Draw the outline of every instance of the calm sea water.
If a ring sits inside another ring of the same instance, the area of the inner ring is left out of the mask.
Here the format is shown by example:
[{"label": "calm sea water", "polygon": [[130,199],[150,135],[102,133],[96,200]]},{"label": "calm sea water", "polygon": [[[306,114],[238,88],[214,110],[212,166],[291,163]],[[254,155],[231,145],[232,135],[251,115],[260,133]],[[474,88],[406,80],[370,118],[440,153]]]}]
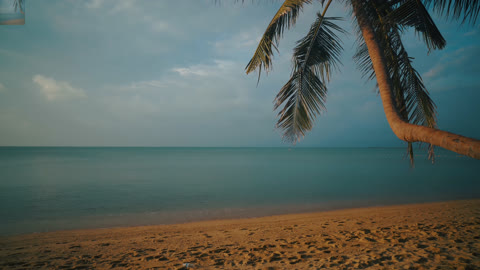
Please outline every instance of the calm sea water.
[{"label": "calm sea water", "polygon": [[25,15],[20,13],[0,13],[0,23],[3,22],[10,21],[8,20],[24,19],[25,17]]},{"label": "calm sea water", "polygon": [[338,208],[458,199],[480,198],[480,182],[478,178],[479,161],[438,150],[436,164],[432,165],[423,155],[417,156],[415,169],[411,169],[404,149],[396,148],[168,148],[122,148],[0,147],[0,235],[69,229],[173,223],[206,219],[248,217],[275,214],[333,209]]}]

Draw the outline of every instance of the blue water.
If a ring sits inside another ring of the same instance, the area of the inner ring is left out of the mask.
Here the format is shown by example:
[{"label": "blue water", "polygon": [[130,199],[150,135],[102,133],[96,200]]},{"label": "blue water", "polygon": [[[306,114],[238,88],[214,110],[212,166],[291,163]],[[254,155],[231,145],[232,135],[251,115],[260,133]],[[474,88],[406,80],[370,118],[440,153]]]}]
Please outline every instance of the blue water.
[{"label": "blue water", "polygon": [[19,13],[0,13],[0,23],[3,22],[10,21],[8,20],[24,19],[25,17],[25,15],[18,12]]},{"label": "blue water", "polygon": [[0,234],[4,235],[70,229],[172,223],[206,219],[246,217],[350,207],[434,201],[456,199],[480,198],[480,182],[478,176],[479,161],[438,150],[434,166],[422,155],[416,156],[416,167],[411,169],[405,155],[405,149],[397,148],[172,148],[120,148],[0,147]]}]

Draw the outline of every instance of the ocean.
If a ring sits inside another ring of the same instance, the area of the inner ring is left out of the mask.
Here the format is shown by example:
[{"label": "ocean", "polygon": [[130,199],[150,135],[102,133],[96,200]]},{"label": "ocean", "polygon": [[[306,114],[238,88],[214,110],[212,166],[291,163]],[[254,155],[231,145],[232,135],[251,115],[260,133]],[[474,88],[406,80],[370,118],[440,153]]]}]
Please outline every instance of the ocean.
[{"label": "ocean", "polygon": [[2,24],[8,21],[13,20],[24,19],[25,17],[25,15],[20,13],[0,13],[0,24]]},{"label": "ocean", "polygon": [[250,217],[371,206],[463,199],[480,198],[480,182],[478,176],[479,161],[439,149],[434,166],[420,150],[416,157],[415,168],[410,168],[405,148],[166,148],[118,147],[0,147],[0,235],[9,235],[60,230],[176,223],[211,219]]}]

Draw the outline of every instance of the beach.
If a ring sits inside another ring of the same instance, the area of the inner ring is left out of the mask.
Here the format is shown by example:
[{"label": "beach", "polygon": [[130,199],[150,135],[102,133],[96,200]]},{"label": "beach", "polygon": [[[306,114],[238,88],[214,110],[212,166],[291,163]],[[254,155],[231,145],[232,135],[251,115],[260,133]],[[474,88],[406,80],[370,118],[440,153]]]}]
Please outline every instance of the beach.
[{"label": "beach", "polygon": [[25,23],[25,19],[12,19],[14,20],[10,20],[0,21],[0,25],[24,25]]},{"label": "beach", "polygon": [[255,218],[228,220],[218,220],[168,225],[62,231],[5,237],[0,238],[0,268],[11,269],[197,269],[363,269],[480,269],[480,200],[469,200],[351,209],[312,213],[283,215]]}]

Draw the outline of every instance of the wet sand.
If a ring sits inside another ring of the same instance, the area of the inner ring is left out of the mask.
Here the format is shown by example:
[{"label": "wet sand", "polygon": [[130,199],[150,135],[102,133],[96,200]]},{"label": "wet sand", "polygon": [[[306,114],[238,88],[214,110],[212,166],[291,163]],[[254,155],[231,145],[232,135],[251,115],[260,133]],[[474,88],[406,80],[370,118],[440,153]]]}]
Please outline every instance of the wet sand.
[{"label": "wet sand", "polygon": [[25,19],[16,19],[12,20],[0,21],[0,25],[24,25],[25,23]]},{"label": "wet sand", "polygon": [[9,269],[187,269],[186,263],[192,263],[195,269],[322,269],[480,269],[480,200],[470,200],[435,203],[353,209],[315,213],[286,215],[246,219],[210,221],[170,225],[51,232],[0,238],[0,268]]}]

